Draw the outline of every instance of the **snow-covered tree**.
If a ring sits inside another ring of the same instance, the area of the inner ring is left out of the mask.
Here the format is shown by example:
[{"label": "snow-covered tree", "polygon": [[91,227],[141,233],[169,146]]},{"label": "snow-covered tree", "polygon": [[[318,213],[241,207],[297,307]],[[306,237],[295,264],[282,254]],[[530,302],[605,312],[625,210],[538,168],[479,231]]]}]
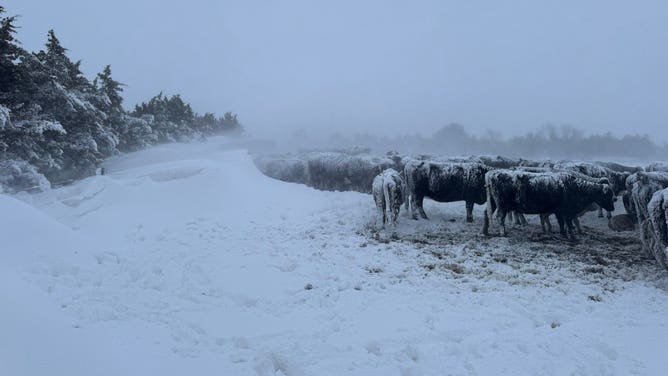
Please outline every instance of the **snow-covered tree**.
[{"label": "snow-covered tree", "polygon": [[4,8],[0,6],[0,189],[7,191],[47,186],[39,179],[46,177],[53,183],[63,183],[92,174],[103,158],[122,151],[134,151],[157,143],[190,140],[198,136],[216,133],[225,127],[232,129],[237,125],[236,115],[227,114],[218,120],[212,112],[201,116],[194,113],[191,106],[178,95],[168,97],[161,94],[137,106],[131,114],[123,109],[123,85],[112,77],[111,67],[107,65],[92,82],[83,75],[80,61],[72,61],[53,29],[48,31],[44,49],[35,53],[25,52],[16,39],[16,17],[6,17]]}]

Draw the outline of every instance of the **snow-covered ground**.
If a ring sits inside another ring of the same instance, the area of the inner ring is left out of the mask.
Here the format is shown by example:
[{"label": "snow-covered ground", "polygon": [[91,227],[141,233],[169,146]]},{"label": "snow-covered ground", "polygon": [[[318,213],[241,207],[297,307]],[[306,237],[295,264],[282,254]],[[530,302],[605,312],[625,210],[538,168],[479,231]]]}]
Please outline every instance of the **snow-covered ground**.
[{"label": "snow-covered ground", "polygon": [[430,221],[412,221],[401,215],[397,231],[377,231],[373,224],[376,213],[371,196],[352,192],[324,192],[267,178],[256,169],[245,150],[231,150],[224,138],[213,138],[203,143],[166,145],[108,160],[107,173],[38,195],[0,196],[0,301],[0,375],[534,375],[665,375],[667,362],[664,352],[668,345],[668,274],[642,253],[632,234],[614,234],[593,214],[582,219],[586,234],[577,245],[541,234],[535,217],[527,228],[512,228],[509,238],[480,236],[481,210],[476,208],[474,224],[465,223],[464,203],[424,205]]}]

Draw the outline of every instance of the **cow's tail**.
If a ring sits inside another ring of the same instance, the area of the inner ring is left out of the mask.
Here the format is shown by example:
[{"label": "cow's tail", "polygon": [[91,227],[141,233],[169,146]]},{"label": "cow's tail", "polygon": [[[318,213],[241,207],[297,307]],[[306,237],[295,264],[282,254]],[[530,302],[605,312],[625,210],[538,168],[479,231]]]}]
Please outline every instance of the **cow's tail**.
[{"label": "cow's tail", "polygon": [[411,161],[405,165],[404,170],[404,175],[406,187],[405,192],[406,196],[405,199],[405,205],[406,209],[410,216],[414,217],[415,207],[415,175],[417,172],[415,162]]},{"label": "cow's tail", "polygon": [[386,205],[389,210],[390,214],[390,217],[389,219],[391,222],[393,214],[394,210],[394,202],[392,198],[390,186],[391,184],[389,181],[385,180],[382,186],[383,190],[383,194]]},{"label": "cow's tail", "polygon": [[493,214],[496,208],[496,204],[492,192],[493,187],[490,174],[485,174],[486,203],[485,214],[483,229],[483,233],[487,236],[489,228],[491,221],[492,223]]},{"label": "cow's tail", "polygon": [[403,203],[405,207],[405,212],[410,213],[409,201],[408,184],[408,180],[406,174],[405,168],[400,171],[402,180],[401,185],[401,193],[402,197],[401,198]]}]

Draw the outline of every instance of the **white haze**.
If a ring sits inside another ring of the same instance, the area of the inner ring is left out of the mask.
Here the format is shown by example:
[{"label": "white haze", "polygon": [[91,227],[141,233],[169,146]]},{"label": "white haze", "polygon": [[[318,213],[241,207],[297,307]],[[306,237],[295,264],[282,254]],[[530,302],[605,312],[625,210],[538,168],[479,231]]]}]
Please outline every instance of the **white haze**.
[{"label": "white haze", "polygon": [[83,70],[90,76],[111,63],[116,78],[126,83],[125,96],[127,108],[160,92],[179,93],[199,112],[237,112],[249,131],[261,135],[279,134],[301,128],[329,134],[366,132],[389,135],[417,132],[428,135],[447,123],[458,122],[477,135],[490,128],[509,136],[524,133],[547,123],[572,125],[592,134],[610,131],[617,135],[649,132],[660,142],[668,140],[666,98],[668,53],[665,47],[668,37],[668,3],[661,1],[565,1],[541,2],[417,1],[413,2],[357,1],[316,2],[308,1],[197,1],[119,0],[115,2],[82,0],[58,1],[23,0],[6,3],[8,14],[21,14],[19,38],[30,51],[42,48],[48,28],[54,28],[74,59],[83,59]]}]

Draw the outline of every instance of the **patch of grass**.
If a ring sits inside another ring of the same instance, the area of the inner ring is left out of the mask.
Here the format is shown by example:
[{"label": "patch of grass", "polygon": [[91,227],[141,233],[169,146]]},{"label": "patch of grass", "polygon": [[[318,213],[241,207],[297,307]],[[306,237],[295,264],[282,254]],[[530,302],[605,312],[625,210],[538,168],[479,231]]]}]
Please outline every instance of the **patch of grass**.
[{"label": "patch of grass", "polygon": [[601,302],[602,300],[602,298],[597,294],[595,295],[590,295],[588,296],[588,300],[596,302]]},{"label": "patch of grass", "polygon": [[495,262],[503,263],[507,263],[508,262],[508,258],[504,256],[499,255],[496,255],[492,257]]},{"label": "patch of grass", "polygon": [[451,271],[456,274],[465,274],[466,272],[465,268],[462,266],[458,264],[450,263],[446,264],[445,263],[442,267]]},{"label": "patch of grass", "polygon": [[384,271],[382,268],[378,267],[366,267],[364,268],[368,273],[373,274],[378,274],[383,272]]}]

